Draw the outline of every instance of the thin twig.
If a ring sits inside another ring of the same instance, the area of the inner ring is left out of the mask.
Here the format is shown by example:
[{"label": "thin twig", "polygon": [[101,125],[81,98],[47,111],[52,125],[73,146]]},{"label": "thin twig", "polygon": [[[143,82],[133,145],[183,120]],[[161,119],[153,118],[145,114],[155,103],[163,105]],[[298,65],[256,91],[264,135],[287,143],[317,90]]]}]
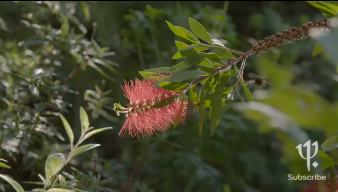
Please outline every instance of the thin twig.
[{"label": "thin twig", "polygon": [[94,40],[96,32],[97,27],[97,23],[95,22],[91,25],[93,25],[93,31],[91,35],[91,41]]},{"label": "thin twig", "polygon": [[205,76],[203,76],[199,78],[193,82],[186,88],[181,91],[181,93],[185,93],[186,91],[190,90],[190,88],[194,85],[198,84],[199,83],[208,77],[212,76],[216,74],[229,67],[230,67],[240,61],[247,58],[252,54],[253,54],[253,50],[251,50],[234,59],[230,61],[221,67],[218,68],[209,74]]},{"label": "thin twig", "polygon": [[128,179],[127,188],[126,186],[125,192],[130,192],[133,180],[134,179],[136,175],[142,167],[143,164],[147,156],[147,152],[145,152],[144,154],[143,152],[142,158],[137,164],[134,168],[130,175]]},{"label": "thin twig", "polygon": [[237,75],[237,80],[235,85],[230,94],[230,97],[228,98],[232,99],[234,94],[234,93],[237,89],[238,84],[242,77],[244,70],[245,63],[247,58],[244,58],[241,65],[238,76]]}]

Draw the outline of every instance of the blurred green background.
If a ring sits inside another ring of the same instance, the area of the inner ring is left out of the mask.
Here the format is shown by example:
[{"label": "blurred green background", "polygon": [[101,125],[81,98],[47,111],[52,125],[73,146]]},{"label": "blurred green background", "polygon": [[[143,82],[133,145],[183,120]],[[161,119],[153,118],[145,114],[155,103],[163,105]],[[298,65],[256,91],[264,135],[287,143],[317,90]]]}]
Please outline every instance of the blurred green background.
[{"label": "blurred green background", "polygon": [[[63,170],[77,179],[77,187],[86,191],[127,191],[130,185],[133,192],[212,191],[226,191],[228,186],[234,191],[256,191],[269,192],[298,191],[298,185],[287,180],[287,174],[292,173],[300,167],[306,169],[304,161],[298,157],[300,162],[290,165],[283,157],[283,142],[276,131],[260,132],[261,128],[268,126],[263,120],[252,121],[234,109],[232,104],[227,105],[223,111],[221,122],[214,136],[210,138],[207,126],[200,138],[198,133],[197,115],[190,116],[185,125],[170,129],[166,132],[143,138],[119,137],[118,134],[125,120],[123,116],[118,117],[113,110],[113,103],[128,103],[121,90],[122,81],[140,78],[138,71],[150,68],[171,66],[177,63],[172,57],[177,51],[174,36],[164,20],[189,29],[188,17],[192,17],[201,23],[218,39],[222,39],[227,47],[244,52],[250,49],[254,42],[275,33],[317,19],[325,18],[320,12],[305,2],[297,1],[288,2],[274,1],[236,1],[232,2],[216,1],[185,2],[175,1],[129,1],[99,2],[71,1],[67,2],[53,1],[19,2],[1,1],[0,6],[0,96],[1,144],[0,157],[7,160],[12,169],[0,169],[0,173],[10,175],[19,182],[28,181],[39,181],[38,173],[43,174],[45,160],[50,153],[68,151],[68,140],[61,122],[56,113],[61,112],[71,124],[76,138],[80,133],[79,108],[84,106],[90,117],[91,126],[96,128],[112,126],[113,129],[97,135],[85,142],[102,144],[99,148],[77,157]],[[313,57],[312,53],[315,41],[307,39],[275,49],[259,57],[254,56],[248,59],[244,73],[261,74],[260,65],[265,62],[276,62],[294,76],[290,86],[297,84],[316,92],[330,102],[337,100],[338,92],[335,88],[338,78],[333,67],[323,54]],[[306,129],[306,133],[321,144],[327,137],[320,130]],[[10,186],[0,181],[0,191],[11,191]],[[269,86],[251,86],[251,90],[271,90]],[[22,184],[27,189],[35,188],[34,185]],[[283,99],[288,100],[287,95]]]}]

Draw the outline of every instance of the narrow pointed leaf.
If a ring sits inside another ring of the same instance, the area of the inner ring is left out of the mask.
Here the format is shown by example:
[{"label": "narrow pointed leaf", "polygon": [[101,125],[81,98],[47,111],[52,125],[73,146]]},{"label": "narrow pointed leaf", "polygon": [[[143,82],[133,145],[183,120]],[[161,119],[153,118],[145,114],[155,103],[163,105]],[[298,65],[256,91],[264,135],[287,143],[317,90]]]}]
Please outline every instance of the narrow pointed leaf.
[{"label": "narrow pointed leaf", "polygon": [[216,84],[215,88],[215,92],[213,94],[213,98],[211,102],[212,107],[211,112],[211,121],[210,130],[210,134],[212,137],[220,121],[221,116],[222,100],[222,91],[223,89],[222,84],[219,80]]},{"label": "narrow pointed leaf", "polygon": [[213,43],[208,33],[202,24],[201,24],[197,21],[191,18],[189,18],[189,24],[192,31],[196,36],[204,41],[210,43],[208,44],[212,44]]},{"label": "narrow pointed leaf", "polygon": [[11,167],[5,164],[0,162],[0,167],[10,169]]},{"label": "narrow pointed leaf", "polygon": [[74,135],[72,130],[68,122],[64,117],[62,114],[59,114],[60,117],[62,121],[67,134],[70,141],[71,147],[72,149],[74,140]]},{"label": "narrow pointed leaf", "polygon": [[48,190],[46,191],[48,192],[73,192],[73,191],[60,188],[52,188]]},{"label": "narrow pointed leaf", "polygon": [[196,41],[195,41],[190,38],[181,30],[169,22],[167,20],[166,22],[169,27],[173,32],[176,36],[180,37],[192,43],[200,43]]},{"label": "narrow pointed leaf", "polygon": [[254,101],[254,99],[249,89],[246,85],[242,77],[240,80],[240,83],[243,89],[248,100],[249,101]]},{"label": "narrow pointed leaf", "polygon": [[17,182],[8,176],[6,175],[0,174],[0,178],[1,178],[7,182],[14,188],[16,192],[25,192],[21,185]]},{"label": "narrow pointed leaf", "polygon": [[178,26],[175,27],[180,30],[188,36],[188,37],[197,42],[199,42],[198,38],[191,32],[188,30],[182,27]]},{"label": "narrow pointed leaf", "polygon": [[205,105],[206,91],[208,88],[212,78],[210,77],[208,77],[204,82],[200,91],[198,100],[199,104],[199,135],[201,136],[203,129],[206,113]]},{"label": "narrow pointed leaf", "polygon": [[88,128],[89,127],[89,123],[88,116],[85,110],[81,107],[80,110],[80,117],[81,123],[82,133],[84,134]]},{"label": "narrow pointed leaf", "polygon": [[71,154],[71,156],[72,158],[87,151],[100,146],[100,144],[86,144],[88,145],[84,145],[79,147],[75,149],[74,150]]},{"label": "narrow pointed leaf", "polygon": [[193,85],[191,88],[189,93],[190,101],[195,103],[197,98],[196,89],[196,85]]},{"label": "narrow pointed leaf", "polygon": [[112,129],[112,127],[108,127],[106,128],[100,128],[92,131],[88,133],[84,136],[84,140],[98,133],[102,132],[106,130]]},{"label": "narrow pointed leaf", "polygon": [[39,178],[44,182],[42,183],[46,183],[46,179],[40,174],[38,174]]}]

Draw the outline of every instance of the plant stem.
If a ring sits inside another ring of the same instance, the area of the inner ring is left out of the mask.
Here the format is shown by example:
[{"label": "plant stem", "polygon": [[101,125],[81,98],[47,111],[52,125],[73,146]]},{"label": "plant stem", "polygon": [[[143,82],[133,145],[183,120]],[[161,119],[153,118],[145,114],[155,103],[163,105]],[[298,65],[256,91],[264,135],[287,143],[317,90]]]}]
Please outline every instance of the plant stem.
[{"label": "plant stem", "polygon": [[199,78],[193,82],[186,88],[180,92],[184,94],[187,91],[194,85],[198,84],[199,83],[208,77],[212,76],[216,74],[229,67],[230,67],[240,61],[247,58],[248,57],[253,54],[253,50],[251,50],[234,59],[230,61],[221,67],[219,67],[215,70],[209,74],[205,76],[203,76]]},{"label": "plant stem", "polygon": [[146,69],[145,60],[144,62],[143,54],[141,48],[139,37],[139,36],[138,34],[134,35],[136,36],[136,42],[137,52],[141,66],[142,71],[143,70]]},{"label": "plant stem", "polygon": [[150,29],[151,35],[155,50],[155,53],[158,61],[162,63],[162,58],[161,58],[158,45],[155,33],[154,24],[154,22],[152,18],[150,25]]}]

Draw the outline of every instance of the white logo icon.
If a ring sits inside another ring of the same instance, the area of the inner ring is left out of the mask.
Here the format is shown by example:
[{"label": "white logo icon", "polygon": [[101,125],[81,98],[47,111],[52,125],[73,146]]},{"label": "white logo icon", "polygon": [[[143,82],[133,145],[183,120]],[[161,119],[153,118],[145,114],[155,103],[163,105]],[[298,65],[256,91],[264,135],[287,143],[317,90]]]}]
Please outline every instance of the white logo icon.
[{"label": "white logo icon", "polygon": [[[316,153],[317,155],[318,149],[318,143],[316,140],[312,145],[313,146],[315,147],[315,151],[313,155],[311,156],[311,142],[310,140],[308,141],[304,144],[303,143],[303,147],[306,147],[306,157],[303,156],[302,151],[302,144],[300,144],[295,148],[297,148],[300,155],[304,160],[305,158],[307,162],[307,166],[309,172],[310,170],[310,168],[311,158],[315,157]],[[318,165],[318,163],[316,161],[311,165],[316,168]]]}]

